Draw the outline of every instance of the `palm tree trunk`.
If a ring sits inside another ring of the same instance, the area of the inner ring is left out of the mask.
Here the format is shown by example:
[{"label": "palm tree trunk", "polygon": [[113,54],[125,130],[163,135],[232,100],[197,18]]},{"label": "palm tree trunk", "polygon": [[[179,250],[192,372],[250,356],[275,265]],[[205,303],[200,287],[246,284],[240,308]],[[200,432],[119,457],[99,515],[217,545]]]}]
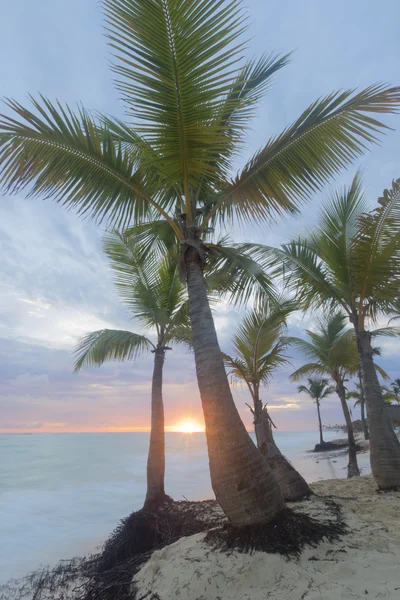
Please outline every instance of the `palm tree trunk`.
[{"label": "palm tree trunk", "polygon": [[322,424],[320,412],[320,404],[318,399],[316,399],[317,410],[318,414],[319,427],[320,439],[320,444],[323,445],[324,443],[322,429]]},{"label": "palm tree trunk", "polygon": [[380,489],[388,489],[400,487],[400,443],[394,431],[387,407],[384,401],[381,389],[373,360],[373,350],[371,344],[371,334],[365,331],[359,332],[355,323],[358,348],[360,355],[362,377],[365,400],[367,408],[369,430],[370,434],[370,457],[372,474]]},{"label": "palm tree trunk", "polygon": [[165,444],[164,421],[164,413],[162,391],[162,386],[163,368],[165,357],[165,348],[157,348],[154,353],[154,364],[152,384],[151,415],[151,426],[150,441],[147,465],[147,492],[144,506],[149,507],[158,504],[168,498],[165,493],[164,483],[165,477]]},{"label": "palm tree trunk", "polygon": [[252,441],[241,420],[233,400],[223,361],[207,296],[206,285],[203,274],[201,261],[198,251],[190,246],[184,254],[189,300],[189,312],[190,316],[197,377],[205,420],[211,479],[216,498],[224,512],[233,525],[238,526],[253,525],[266,523],[285,508],[285,504],[280,489],[270,469]]},{"label": "palm tree trunk", "polygon": [[296,501],[310,495],[311,491],[306,481],[282,454],[276,444],[274,439],[270,420],[267,409],[259,399],[254,404],[254,421],[257,444],[260,451],[267,461],[280,487],[283,496],[286,501]]},{"label": "palm tree trunk", "polygon": [[347,477],[350,478],[361,475],[360,473],[357,461],[357,451],[353,427],[350,414],[346,400],[346,393],[343,384],[338,384],[336,391],[338,395],[341,402],[343,412],[346,424],[348,437],[348,444],[349,460],[347,470]]},{"label": "palm tree trunk", "polygon": [[360,389],[360,398],[361,418],[363,426],[364,439],[369,441],[369,431],[366,417],[365,412],[365,400],[363,388],[362,375],[360,370],[358,374]]}]

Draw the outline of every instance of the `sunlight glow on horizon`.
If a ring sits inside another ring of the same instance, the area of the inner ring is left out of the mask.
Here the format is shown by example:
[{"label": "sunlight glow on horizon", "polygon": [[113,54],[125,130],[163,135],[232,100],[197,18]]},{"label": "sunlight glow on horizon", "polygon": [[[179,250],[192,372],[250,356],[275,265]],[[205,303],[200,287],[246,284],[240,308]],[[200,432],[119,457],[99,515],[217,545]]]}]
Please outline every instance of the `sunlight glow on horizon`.
[{"label": "sunlight glow on horizon", "polygon": [[193,433],[204,432],[205,430],[204,426],[199,424],[195,419],[187,418],[178,423],[174,426],[169,427],[165,428],[169,431],[174,432],[186,433],[190,434]]}]

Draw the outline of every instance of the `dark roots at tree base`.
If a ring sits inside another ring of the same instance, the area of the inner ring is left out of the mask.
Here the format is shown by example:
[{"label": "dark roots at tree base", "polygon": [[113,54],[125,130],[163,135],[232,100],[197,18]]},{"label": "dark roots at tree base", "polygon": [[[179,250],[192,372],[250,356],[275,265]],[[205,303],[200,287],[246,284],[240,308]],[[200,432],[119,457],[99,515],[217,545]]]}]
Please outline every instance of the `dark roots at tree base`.
[{"label": "dark roots at tree base", "polygon": [[318,521],[304,514],[286,509],[266,526],[235,528],[228,523],[215,501],[193,502],[166,502],[153,510],[141,509],[123,520],[110,536],[100,553],[86,558],[60,562],[55,568],[40,570],[17,582],[11,582],[8,587],[0,588],[0,600],[22,600],[28,596],[40,600],[133,600],[137,591],[132,588],[132,579],[153,552],[175,542],[184,537],[207,531],[205,541],[222,551],[237,550],[241,552],[261,551],[289,556],[297,556],[306,544],[316,546],[322,539],[335,540],[346,531],[339,508],[334,502],[327,500],[326,504],[333,518],[326,522]]},{"label": "dark roots at tree base", "polygon": [[338,512],[338,520],[334,522],[321,522],[314,519],[305,514],[295,512],[290,509],[286,509],[267,525],[244,527],[239,529],[227,524],[220,528],[209,531],[205,537],[205,541],[225,551],[234,550],[245,553],[250,553],[257,551],[279,554],[290,557],[298,556],[306,545],[317,546],[320,541],[324,539],[331,541],[337,539],[346,532],[346,527]]}]

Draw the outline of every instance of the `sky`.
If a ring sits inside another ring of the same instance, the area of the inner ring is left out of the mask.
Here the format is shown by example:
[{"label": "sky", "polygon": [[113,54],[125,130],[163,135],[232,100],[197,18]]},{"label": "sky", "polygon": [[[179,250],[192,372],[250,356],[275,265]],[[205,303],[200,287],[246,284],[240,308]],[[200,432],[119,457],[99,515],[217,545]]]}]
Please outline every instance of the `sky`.
[{"label": "sky", "polygon": [[[129,364],[111,363],[73,375],[72,349],[81,335],[97,329],[112,328],[140,331],[116,297],[107,260],[102,253],[101,229],[49,201],[6,195],[0,198],[0,432],[126,431],[148,429],[150,420],[150,387],[153,359],[149,356]],[[263,143],[294,120],[315,99],[337,89],[364,87],[377,81],[400,85],[398,21],[400,10],[397,0],[337,0],[328,3],[317,0],[247,0],[245,6],[250,20],[248,55],[260,55],[263,51],[294,52],[289,66],[279,72],[259,108],[238,166]],[[44,96],[123,118],[124,112],[113,83],[109,52],[103,32],[104,20],[98,0],[15,0],[0,3],[2,31],[0,38],[0,97],[12,97],[26,104],[28,94]],[[350,181],[356,169],[361,167],[371,203],[400,175],[400,115],[385,117],[385,123],[396,130],[388,132],[381,146],[376,147],[329,185],[303,210],[302,216],[259,228],[236,229],[230,232],[237,241],[249,240],[278,245],[296,233],[307,230],[316,220],[319,207],[331,190]],[[197,389],[192,355],[176,347],[167,357],[164,380],[166,424],[170,430],[186,418],[202,423],[201,405]],[[293,365],[278,371],[264,395],[279,429],[315,429],[317,425],[315,406],[289,382],[289,374],[302,363],[298,354],[290,350]],[[230,351],[230,340],[240,315],[233,307],[222,306],[215,315],[221,348]],[[399,342],[383,340],[380,363],[392,378],[399,377]],[[343,423],[338,399],[333,396],[324,401],[322,415],[325,423]],[[244,403],[250,401],[244,387],[234,386],[233,395],[246,426],[251,427],[251,416]],[[315,322],[315,317],[296,315],[291,318],[290,333],[298,336]]]}]

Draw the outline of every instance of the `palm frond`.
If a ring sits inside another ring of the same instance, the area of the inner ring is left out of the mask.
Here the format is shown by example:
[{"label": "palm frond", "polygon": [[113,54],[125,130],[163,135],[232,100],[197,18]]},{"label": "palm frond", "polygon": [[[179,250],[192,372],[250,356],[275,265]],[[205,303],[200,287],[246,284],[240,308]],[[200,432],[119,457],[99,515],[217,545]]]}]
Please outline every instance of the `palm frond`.
[{"label": "palm frond", "polygon": [[376,320],[379,309],[387,307],[398,298],[400,291],[400,241],[398,233],[400,229],[400,179],[393,182],[391,190],[385,190],[382,197],[378,201],[379,206],[372,212],[361,216],[359,222],[359,230],[353,244],[353,252],[354,276],[361,305],[367,303],[369,316]]},{"label": "palm frond", "polygon": [[400,337],[400,327],[392,326],[388,326],[386,327],[378,328],[371,331],[370,332],[371,336],[374,337],[382,336],[383,337]]},{"label": "palm frond", "polygon": [[304,310],[311,308],[324,307],[331,309],[341,305],[345,310],[349,310],[341,294],[341,290],[337,287],[336,282],[331,276],[329,269],[322,261],[318,253],[318,247],[308,240],[299,239],[283,245],[281,249],[271,249],[270,256],[275,257],[271,261],[271,271],[273,276],[283,276],[286,289],[295,294],[296,299]]},{"label": "palm frond", "polygon": [[229,357],[225,359],[230,365],[236,378],[243,379],[254,390],[253,386],[266,385],[278,368],[288,363],[288,357],[284,354],[287,344],[282,334],[285,327],[287,317],[293,309],[293,303],[283,301],[281,305],[266,305],[261,309],[249,311],[243,319],[235,333],[232,342],[235,353],[235,358]]},{"label": "palm frond", "polygon": [[156,327],[159,333],[171,329],[175,324],[181,326],[188,321],[187,309],[181,307],[186,303],[187,293],[179,278],[179,272],[177,258],[167,254],[160,260],[156,252],[148,252],[144,258],[143,253],[143,247],[137,246],[135,236],[130,236],[113,230],[104,237],[104,249],[110,260],[117,290],[122,300],[130,309],[135,318],[139,320],[146,328]]},{"label": "palm frond", "polygon": [[146,337],[128,331],[104,329],[87,334],[79,341],[74,351],[75,359],[74,372],[78,371],[84,366],[99,366],[108,360],[127,361],[133,360],[156,346]]},{"label": "palm frond", "polygon": [[317,363],[308,363],[303,365],[291,374],[290,377],[291,381],[297,381],[305,377],[310,376],[316,376],[314,375],[321,376],[326,375],[327,371],[323,366]]},{"label": "palm frond", "polygon": [[134,118],[137,126],[158,153],[160,170],[165,178],[178,184],[186,201],[186,213],[191,221],[190,188],[204,175],[213,176],[213,168],[208,158],[226,144],[220,128],[214,126],[223,98],[227,95],[238,75],[243,45],[238,39],[244,28],[244,17],[240,10],[238,1],[190,0],[106,0],[106,11],[109,39],[117,60],[114,69],[119,76],[118,87],[130,112]]},{"label": "palm frond", "polygon": [[[223,100],[214,124],[217,129],[224,132],[224,137],[226,141],[226,146],[222,145],[214,150],[210,159],[214,164],[216,168],[220,167],[220,172],[224,173],[229,165],[231,157],[241,149],[242,144],[240,143],[249,120],[254,115],[254,109],[269,85],[274,74],[288,64],[290,54],[283,56],[272,53],[263,55],[260,59],[248,61],[240,71],[235,81]],[[215,207],[215,199],[210,205],[203,201],[206,215]],[[199,197],[204,196],[204,180],[197,192]]]},{"label": "palm frond", "polygon": [[327,180],[363,153],[371,143],[376,143],[386,127],[370,115],[395,112],[400,103],[400,87],[391,88],[377,84],[355,93],[351,90],[333,93],[315,102],[305,110],[299,119],[277,136],[270,139],[266,146],[252,157],[240,174],[225,187],[224,194],[213,212],[219,211],[222,219],[235,215],[240,219],[261,221],[269,218],[273,215],[298,210],[300,200],[309,198],[311,194],[320,190]]},{"label": "palm frond", "polygon": [[133,148],[128,152],[115,142],[112,135],[105,127],[100,127],[83,108],[75,114],[68,106],[64,107],[59,103],[55,105],[42,96],[40,103],[31,97],[34,113],[11,99],[6,103],[16,116],[0,115],[0,165],[2,172],[1,182],[4,191],[17,194],[28,187],[28,196],[45,196],[65,206],[75,208],[79,215],[91,217],[100,222],[104,219],[116,226],[124,226],[132,220],[139,221],[144,219],[155,206],[163,212],[163,208],[154,201],[140,166],[140,150]]},{"label": "palm frond", "polygon": [[257,305],[267,301],[277,301],[277,292],[267,271],[270,259],[269,248],[258,244],[234,244],[226,236],[215,243],[206,243],[207,255],[206,274],[207,280],[212,289],[227,297],[228,301],[238,305],[246,305],[252,297]]}]

